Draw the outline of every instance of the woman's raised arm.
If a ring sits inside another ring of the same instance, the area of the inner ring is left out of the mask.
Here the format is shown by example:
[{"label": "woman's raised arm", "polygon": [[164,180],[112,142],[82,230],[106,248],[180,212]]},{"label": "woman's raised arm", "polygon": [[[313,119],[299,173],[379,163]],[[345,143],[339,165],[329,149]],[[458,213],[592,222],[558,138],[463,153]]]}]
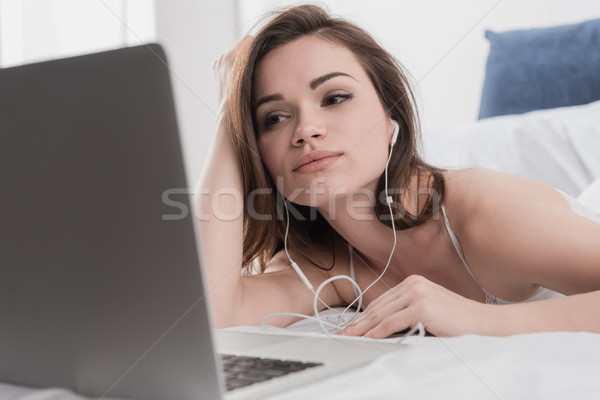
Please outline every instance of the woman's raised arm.
[{"label": "woman's raised arm", "polygon": [[206,271],[208,281],[206,287],[212,300],[213,314],[217,326],[231,325],[234,318],[234,313],[241,301],[241,290],[240,275],[243,246],[243,187],[241,165],[231,140],[231,134],[227,131],[226,114],[227,94],[231,76],[231,70],[236,54],[242,46],[243,40],[229,52],[217,59],[213,65],[219,103],[215,133],[196,192],[196,212],[199,225]]},{"label": "woman's raised arm", "polygon": [[[291,312],[312,313],[312,294],[290,268],[286,258],[279,255],[273,258],[271,264],[278,265],[278,272],[245,277],[241,276],[243,249],[243,214],[244,206],[242,173],[240,160],[231,139],[231,134],[227,131],[226,98],[233,61],[238,50],[243,47],[246,37],[233,49],[215,62],[214,67],[220,103],[215,134],[196,193],[196,211],[202,243],[206,274],[208,281],[206,287],[210,296],[214,320],[218,328],[243,324],[248,325],[260,324],[261,319],[266,315],[279,312]],[[324,272],[311,267],[298,258],[298,263],[314,286],[316,287],[328,277]],[[331,304],[341,303],[339,297],[330,284],[320,297]],[[268,322],[286,325],[295,320],[288,318],[278,318]]]}]

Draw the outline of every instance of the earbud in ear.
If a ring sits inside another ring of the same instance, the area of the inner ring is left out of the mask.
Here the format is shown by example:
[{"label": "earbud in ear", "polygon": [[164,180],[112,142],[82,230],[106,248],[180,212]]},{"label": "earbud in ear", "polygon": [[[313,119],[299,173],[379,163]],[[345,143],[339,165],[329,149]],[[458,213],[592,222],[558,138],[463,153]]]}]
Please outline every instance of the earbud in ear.
[{"label": "earbud in ear", "polygon": [[392,120],[392,122],[394,129],[392,139],[390,145],[390,146],[394,146],[395,142],[396,143],[399,131],[399,125],[397,121],[396,120]]}]

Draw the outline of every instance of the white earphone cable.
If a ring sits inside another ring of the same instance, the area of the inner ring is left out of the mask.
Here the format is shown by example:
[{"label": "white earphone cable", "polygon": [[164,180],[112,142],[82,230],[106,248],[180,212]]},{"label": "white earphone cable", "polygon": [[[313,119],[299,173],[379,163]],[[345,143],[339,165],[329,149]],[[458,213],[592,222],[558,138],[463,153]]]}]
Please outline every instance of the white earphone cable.
[{"label": "white earphone cable", "polygon": [[[360,287],[355,280],[345,275],[339,275],[331,277],[320,284],[316,291],[299,267],[292,259],[289,254],[287,246],[287,241],[289,229],[289,211],[287,205],[287,199],[283,199],[286,212],[286,229],[284,239],[284,249],[292,267],[305,284],[314,295],[313,304],[313,308],[314,316],[309,316],[297,313],[276,313],[265,316],[262,321],[262,326],[266,327],[265,322],[269,319],[278,316],[286,316],[299,317],[305,319],[316,320],[324,333],[329,337],[331,330],[340,330],[349,324],[358,316],[362,306],[363,297],[366,292],[381,279],[386,272],[391,262],[397,243],[397,237],[393,212],[392,207],[393,199],[388,193],[388,168],[397,136],[398,128],[397,122],[393,120],[395,131],[391,142],[390,149],[385,168],[384,181],[385,198],[390,213],[393,236],[394,240],[392,249],[385,267],[381,274],[365,289],[361,291]],[[331,307],[319,297],[320,292],[326,285],[340,279],[348,280],[354,287],[358,289],[358,296],[341,312]],[[323,320],[319,313],[318,302],[320,302],[327,308],[337,313],[337,318],[343,322],[339,325],[333,324]],[[420,322],[414,327],[397,341],[401,340],[419,330],[419,336],[423,336],[425,332],[423,326]],[[345,314],[358,301],[357,310],[350,319],[345,319]]]},{"label": "white earphone cable", "polygon": [[315,295],[315,299],[317,299],[327,308],[331,310],[335,311],[339,313],[339,311],[332,308],[325,302],[319,298],[317,292],[315,292],[313,287],[309,280],[306,277],[297,264],[292,259],[289,254],[287,247],[287,241],[289,230],[289,211],[287,205],[287,199],[284,199],[284,205],[286,212],[286,229],[284,239],[284,249],[289,260],[290,260],[292,267],[303,281],[309,289]]}]

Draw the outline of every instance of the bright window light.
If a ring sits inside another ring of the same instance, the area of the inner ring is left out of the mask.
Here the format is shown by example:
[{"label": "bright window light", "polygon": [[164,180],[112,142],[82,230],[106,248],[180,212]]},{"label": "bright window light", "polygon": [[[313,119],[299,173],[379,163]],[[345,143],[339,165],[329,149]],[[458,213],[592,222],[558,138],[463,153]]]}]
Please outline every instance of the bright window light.
[{"label": "bright window light", "polygon": [[154,8],[154,0],[0,0],[0,67],[4,67],[128,46],[150,42],[156,39]]}]

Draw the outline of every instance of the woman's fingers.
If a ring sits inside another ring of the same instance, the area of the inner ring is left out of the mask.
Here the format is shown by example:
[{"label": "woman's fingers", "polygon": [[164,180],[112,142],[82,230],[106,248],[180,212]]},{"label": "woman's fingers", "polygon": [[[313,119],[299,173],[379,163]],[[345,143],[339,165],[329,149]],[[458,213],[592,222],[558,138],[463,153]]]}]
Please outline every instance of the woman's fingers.
[{"label": "woman's fingers", "polygon": [[214,61],[212,66],[217,86],[218,101],[222,105],[226,100],[227,95],[229,88],[234,62],[236,58],[241,52],[245,51],[246,47],[250,44],[253,38],[251,35],[246,35],[229,51],[223,54]]},{"label": "woman's fingers", "polygon": [[363,335],[364,336],[369,338],[378,339],[386,338],[395,333],[417,325],[418,321],[415,322],[415,316],[409,307],[388,316],[375,326]]},{"label": "woman's fingers", "polygon": [[400,291],[392,291],[390,290],[380,297],[386,297],[376,304],[374,302],[367,307],[356,320],[346,327],[341,333],[345,335],[362,336],[397,312],[405,309],[408,305],[406,300],[401,295]]},{"label": "woman's fingers", "polygon": [[[394,333],[416,325],[420,321],[424,321],[427,316],[420,316],[417,310],[420,307],[411,307],[412,303],[423,300],[427,295],[428,291],[435,289],[434,284],[421,276],[414,275],[408,277],[401,283],[385,292],[371,303],[354,322],[347,326],[340,334],[356,336],[360,336],[373,334],[378,335],[385,333],[389,336]],[[396,321],[393,319],[401,312],[402,319]]]},{"label": "woman's fingers", "polygon": [[375,326],[381,321],[381,316],[376,309],[372,308],[366,308],[357,319],[350,324],[345,327],[339,334],[351,336],[361,336],[370,330]]},{"label": "woman's fingers", "polygon": [[400,284],[384,293],[370,304],[362,315],[342,331],[343,334],[365,336],[373,338],[383,338],[410,327],[415,327],[419,321],[433,334],[437,336],[453,336],[468,333],[480,333],[486,320],[497,320],[496,311],[502,308],[487,305],[461,296],[421,276],[412,276],[407,278]]}]

